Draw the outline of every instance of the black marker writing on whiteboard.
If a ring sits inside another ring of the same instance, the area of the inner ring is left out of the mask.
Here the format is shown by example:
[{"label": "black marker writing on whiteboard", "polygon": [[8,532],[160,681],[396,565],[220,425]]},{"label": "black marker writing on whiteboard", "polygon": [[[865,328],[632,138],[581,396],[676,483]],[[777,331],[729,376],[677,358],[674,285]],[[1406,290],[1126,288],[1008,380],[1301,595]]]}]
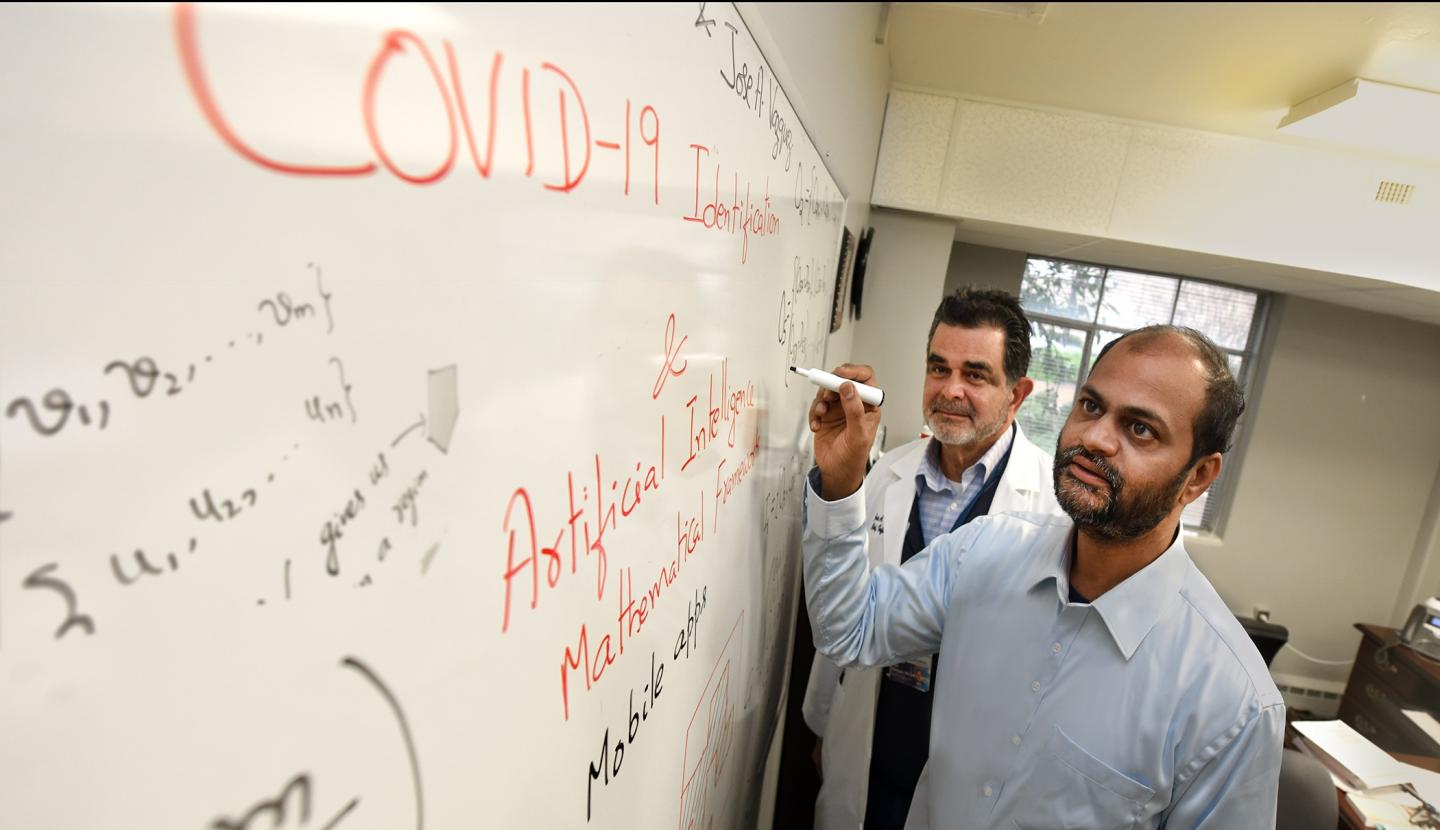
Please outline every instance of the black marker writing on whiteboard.
[{"label": "black marker writing on whiteboard", "polygon": [[862,402],[874,406],[882,405],[884,397],[883,391],[875,387],[860,383],[817,369],[803,369],[793,366],[789,366],[791,371],[809,380],[818,386],[838,393],[842,384],[848,382],[853,384]]}]

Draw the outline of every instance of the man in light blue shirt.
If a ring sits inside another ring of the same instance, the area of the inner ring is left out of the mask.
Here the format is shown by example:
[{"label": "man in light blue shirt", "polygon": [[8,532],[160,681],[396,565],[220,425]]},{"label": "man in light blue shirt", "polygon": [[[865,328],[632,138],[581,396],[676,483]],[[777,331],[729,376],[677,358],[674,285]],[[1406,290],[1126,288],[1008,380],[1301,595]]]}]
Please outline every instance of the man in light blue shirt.
[{"label": "man in light blue shirt", "polygon": [[[1239,830],[1273,827],[1285,708],[1263,661],[1237,621],[1189,558],[1179,535],[1180,513],[1214,481],[1244,403],[1222,353],[1196,331],[1165,326],[1132,331],[1102,351],[1059,437],[1054,474],[1055,493],[1068,518],[1018,514],[985,517],[940,538],[902,566],[869,567],[862,544],[866,533],[861,482],[879,411],[860,402],[852,387],[818,395],[811,418],[817,464],[805,490],[804,576],[817,649],[843,664],[884,665],[940,650],[928,765],[913,800],[907,828],[1147,828]],[[861,383],[873,379],[863,366],[850,376]]]},{"label": "man in light blue shirt", "polygon": [[[867,523],[866,553],[871,563],[903,563],[938,537],[981,516],[1016,511],[1061,513],[1052,485],[1053,457],[1030,441],[1014,417],[1034,386],[1029,376],[1032,328],[1018,299],[1004,292],[967,287],[943,298],[935,310],[923,352],[924,380],[921,409],[931,435],[891,449],[867,472],[864,483]],[[815,803],[814,830],[902,830],[928,753],[933,701],[942,690],[932,682],[936,664],[931,654],[879,669],[840,668],[829,659],[816,653],[801,707],[805,722],[823,742],[820,789]]]}]

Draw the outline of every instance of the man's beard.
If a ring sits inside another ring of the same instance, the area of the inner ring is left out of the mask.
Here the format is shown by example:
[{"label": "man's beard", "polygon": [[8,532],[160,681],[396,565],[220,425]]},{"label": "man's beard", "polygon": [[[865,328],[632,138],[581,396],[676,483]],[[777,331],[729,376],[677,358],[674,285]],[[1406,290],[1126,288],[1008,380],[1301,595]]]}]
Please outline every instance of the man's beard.
[{"label": "man's beard", "polygon": [[[1000,412],[993,423],[977,423],[975,409],[967,405],[946,403],[937,399],[927,408],[926,421],[934,438],[944,445],[970,447],[995,436],[1005,427],[1005,412]],[[971,425],[967,427],[956,424],[938,422],[932,417],[937,411],[952,415],[962,415],[971,419]]]},{"label": "man's beard", "polygon": [[[1128,540],[1137,538],[1153,529],[1171,512],[1186,481],[1191,465],[1184,466],[1170,482],[1128,494],[1124,478],[1101,457],[1094,455],[1078,445],[1057,452],[1054,464],[1054,489],[1059,504],[1076,525],[1094,535],[1111,540]],[[1062,474],[1076,456],[1087,459],[1109,485],[1109,493],[1103,493],[1070,475],[1062,478]],[[1097,506],[1084,501],[1083,493],[1104,498],[1104,503]]]}]

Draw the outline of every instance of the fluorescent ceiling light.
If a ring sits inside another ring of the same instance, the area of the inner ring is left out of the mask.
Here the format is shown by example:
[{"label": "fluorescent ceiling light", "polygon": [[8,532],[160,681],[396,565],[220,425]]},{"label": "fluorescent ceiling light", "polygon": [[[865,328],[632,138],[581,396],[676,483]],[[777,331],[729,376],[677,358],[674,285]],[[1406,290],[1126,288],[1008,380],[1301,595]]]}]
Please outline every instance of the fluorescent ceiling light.
[{"label": "fluorescent ceiling light", "polygon": [[1440,94],[1355,78],[1292,107],[1277,127],[1283,133],[1359,148],[1427,159],[1440,159]]},{"label": "fluorescent ceiling light", "polygon": [[1043,22],[1051,4],[1047,2],[950,2],[940,4],[965,11],[978,12],[1017,18],[1031,22],[1038,23]]}]

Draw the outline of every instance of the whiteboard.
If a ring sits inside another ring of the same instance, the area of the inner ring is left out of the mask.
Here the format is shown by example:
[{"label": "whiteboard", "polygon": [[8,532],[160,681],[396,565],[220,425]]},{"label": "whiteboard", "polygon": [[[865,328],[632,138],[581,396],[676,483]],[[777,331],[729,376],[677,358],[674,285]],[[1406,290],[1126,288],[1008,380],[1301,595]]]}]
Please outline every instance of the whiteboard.
[{"label": "whiteboard", "polygon": [[733,827],[752,823],[781,698],[798,586],[798,494],[809,451],[803,412],[814,391],[785,369],[823,364],[845,200],[737,11],[729,5],[603,6],[20,6],[0,9],[0,179],[0,755],[0,826],[19,828]]}]

